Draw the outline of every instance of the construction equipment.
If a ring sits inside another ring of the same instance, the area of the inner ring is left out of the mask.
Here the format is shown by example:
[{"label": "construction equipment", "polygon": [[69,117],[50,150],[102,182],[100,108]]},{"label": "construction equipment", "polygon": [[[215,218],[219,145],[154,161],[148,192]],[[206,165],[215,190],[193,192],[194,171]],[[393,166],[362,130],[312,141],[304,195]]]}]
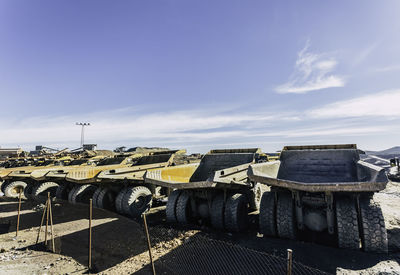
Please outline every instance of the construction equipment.
[{"label": "construction equipment", "polygon": [[66,165],[73,160],[70,156],[66,156],[58,159],[46,159],[42,158],[36,161],[34,165],[30,166],[18,167],[8,169],[0,170],[0,176],[2,180],[5,180],[4,187],[4,191],[5,196],[10,197],[18,197],[19,192],[24,191],[24,196],[26,200],[30,196],[26,197],[25,195],[30,193],[33,189],[35,182],[31,177],[31,174],[36,170],[41,170]]},{"label": "construction equipment", "polygon": [[167,195],[167,188],[158,187],[151,184],[146,184],[143,178],[146,172],[155,169],[174,165],[174,159],[176,155],[184,155],[187,150],[171,150],[173,151],[156,152],[138,158],[129,166],[106,170],[102,171],[97,177],[101,182],[93,197],[95,203],[95,207],[110,209],[115,210],[119,213],[128,215],[137,218],[143,213],[151,207],[153,199],[161,199]]},{"label": "construction equipment", "polygon": [[378,203],[374,201],[373,194],[385,188],[388,181],[384,169],[360,160],[359,154],[364,153],[357,149],[356,145],[317,145],[315,146],[288,146],[284,148],[278,161],[250,165],[248,175],[251,181],[265,184],[271,187],[270,191],[263,194],[261,201],[259,220],[260,232],[269,236],[278,236],[282,238],[296,239],[300,232],[309,232],[313,234],[332,235],[337,237],[338,247],[352,249],[360,249],[360,239],[364,251],[387,252],[388,248],[387,234],[381,209]]},{"label": "construction equipment", "polygon": [[400,162],[398,157],[390,159],[390,163],[391,167],[388,173],[388,178],[392,181],[400,182]]},{"label": "construction equipment", "polygon": [[[106,159],[100,162],[96,166],[90,167],[83,167],[69,171],[65,178],[68,183],[62,184],[57,192],[62,199],[67,199],[73,203],[87,203],[92,197],[94,206],[99,208],[103,208],[136,217],[140,215],[151,206],[153,194],[157,197],[163,194],[159,188],[155,188],[143,182],[143,176],[147,170],[172,165],[175,154],[184,154],[187,150],[167,150],[161,151],[157,148],[144,150],[141,147],[140,152],[124,153],[115,157]],[[61,191],[65,189],[69,192]]]},{"label": "construction equipment", "polygon": [[247,170],[250,164],[257,162],[261,152],[257,147],[253,149],[242,149],[212,150],[202,157],[200,163],[195,163],[152,170],[148,171],[145,176],[146,183],[164,187],[173,190],[169,196],[166,208],[166,213],[167,221],[183,224],[191,223],[197,221],[210,221],[212,226],[219,229],[226,229],[230,231],[243,231],[248,225],[247,221],[249,208],[257,210],[261,196],[261,191],[260,186],[248,181],[247,174]]}]

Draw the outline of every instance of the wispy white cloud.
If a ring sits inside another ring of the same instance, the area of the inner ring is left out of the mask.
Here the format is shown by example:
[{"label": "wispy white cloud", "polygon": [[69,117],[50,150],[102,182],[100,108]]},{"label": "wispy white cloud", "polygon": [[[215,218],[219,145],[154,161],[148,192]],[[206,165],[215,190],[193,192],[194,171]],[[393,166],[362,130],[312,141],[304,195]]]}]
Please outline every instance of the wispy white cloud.
[{"label": "wispy white cloud", "polygon": [[337,102],[318,108],[308,111],[307,114],[309,117],[322,119],[325,118],[330,118],[363,117],[385,117],[389,118],[400,117],[400,110],[399,106],[400,98],[400,90],[390,90],[363,96],[347,100]]},{"label": "wispy white cloud", "polygon": [[384,72],[388,72],[400,70],[400,65],[389,65],[389,66],[373,68],[372,71],[373,72],[377,72],[379,73]]},{"label": "wispy white cloud", "polygon": [[316,54],[309,51],[310,44],[308,40],[305,46],[298,54],[298,57],[295,66],[295,70],[288,82],[276,87],[275,91],[279,93],[293,93],[302,94],[323,89],[337,87],[343,87],[345,84],[345,79],[341,76],[332,74],[337,65],[337,60],[333,57],[328,56],[328,54]]},{"label": "wispy white cloud", "polygon": [[[32,117],[21,120],[12,120],[0,118],[0,145],[7,146],[21,145],[25,148],[31,148],[35,145],[40,144],[58,148],[77,148],[80,140],[80,128],[75,125],[76,121],[89,121],[92,125],[86,129],[86,143],[98,143],[101,148],[111,148],[122,145],[131,146],[163,146],[175,148],[187,148],[193,152],[199,150],[203,152],[209,149],[219,147],[273,146],[277,150],[284,144],[305,143],[336,143],[341,141],[348,142],[369,139],[373,136],[387,136],[400,130],[400,110],[397,105],[400,100],[400,90],[391,90],[333,103],[317,108],[300,112],[294,111],[272,112],[240,109],[227,111],[214,108],[180,110],[168,112],[146,113],[133,109],[115,110],[79,115],[52,117]],[[320,66],[329,66],[328,63]]]},{"label": "wispy white cloud", "polygon": [[353,62],[353,66],[356,66],[360,64],[366,60],[374,51],[379,45],[381,42],[379,41],[377,41],[372,43],[363,49],[358,52],[358,53],[354,55]]}]

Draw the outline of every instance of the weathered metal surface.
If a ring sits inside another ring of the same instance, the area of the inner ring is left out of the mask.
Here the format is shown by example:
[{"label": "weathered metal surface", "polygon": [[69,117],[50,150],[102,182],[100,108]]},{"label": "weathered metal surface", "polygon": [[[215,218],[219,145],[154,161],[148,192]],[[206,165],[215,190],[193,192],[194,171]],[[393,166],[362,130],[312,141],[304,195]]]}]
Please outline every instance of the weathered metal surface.
[{"label": "weathered metal surface", "polygon": [[285,147],[280,156],[280,161],[276,161],[267,163],[252,164],[248,170],[248,175],[251,180],[273,186],[308,192],[371,192],[383,190],[386,186],[388,180],[383,169],[377,166],[361,161],[359,157],[359,152],[354,145],[333,145],[323,146],[307,146]]},{"label": "weathered metal surface", "polygon": [[132,166],[116,168],[115,169],[107,170],[102,171],[98,176],[99,179],[107,179],[112,181],[123,180],[137,180],[142,181],[143,177],[147,170],[165,167],[171,165],[174,158],[174,154],[153,154],[155,155],[144,156],[138,159]]},{"label": "weathered metal surface", "polygon": [[216,150],[212,150],[203,157],[200,163],[183,165],[148,171],[145,176],[145,182],[170,188],[186,189],[209,188],[224,188],[235,185],[240,186],[247,185],[247,170],[250,164],[255,162],[256,155],[262,151],[257,148],[253,149],[238,149]]},{"label": "weathered metal surface", "polygon": [[[171,162],[175,153],[184,153],[186,150],[168,150],[162,151],[158,150],[156,151],[151,151],[140,153],[136,153],[121,157],[119,157],[123,160],[118,163],[113,162],[117,158],[110,158],[101,163],[101,162],[96,166],[83,167],[70,170],[65,177],[66,180],[77,183],[95,183],[106,179],[110,180],[129,179],[143,179],[143,174],[145,173],[145,169],[155,168],[159,165],[163,167]],[[163,164],[154,165],[157,161],[161,161]],[[118,171],[117,176],[113,173]],[[104,172],[101,177],[100,179],[101,172]],[[140,168],[141,165],[145,165]]]}]

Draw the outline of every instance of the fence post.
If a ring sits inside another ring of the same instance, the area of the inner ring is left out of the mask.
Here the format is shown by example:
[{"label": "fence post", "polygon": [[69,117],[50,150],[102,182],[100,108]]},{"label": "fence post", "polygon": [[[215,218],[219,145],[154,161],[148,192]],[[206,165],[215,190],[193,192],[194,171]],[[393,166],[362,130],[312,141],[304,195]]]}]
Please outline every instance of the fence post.
[{"label": "fence post", "polygon": [[37,236],[36,244],[38,243],[40,235],[42,225],[43,225],[45,214],[47,210],[48,202],[48,200],[46,200],[46,202],[45,207],[44,207],[42,216],[40,225]]},{"label": "fence post", "polygon": [[143,218],[144,224],[147,240],[149,252],[149,255],[152,268],[153,275],[156,275],[155,267],[154,264],[152,254],[150,238],[147,225],[146,215],[147,214],[143,213]]},{"label": "fence post", "polygon": [[45,234],[45,245],[47,248],[47,236],[48,230],[49,214],[49,192],[48,195],[46,206],[47,204],[46,213],[46,219]]},{"label": "fence post", "polygon": [[16,238],[18,235],[19,229],[20,217],[21,201],[21,189],[19,189],[19,199],[18,210],[17,223],[16,234]]},{"label": "fence post", "polygon": [[292,251],[291,249],[287,249],[287,275],[292,275]]},{"label": "fence post", "polygon": [[48,192],[48,203],[49,201],[48,205],[50,217],[51,234],[52,248],[53,253],[55,253],[55,249],[54,236],[53,227],[52,212],[51,203],[50,192]]},{"label": "fence post", "polygon": [[92,238],[92,204],[93,200],[91,198],[89,201],[89,240],[88,257],[88,266],[89,272],[91,271],[92,267],[91,262],[91,258]]}]

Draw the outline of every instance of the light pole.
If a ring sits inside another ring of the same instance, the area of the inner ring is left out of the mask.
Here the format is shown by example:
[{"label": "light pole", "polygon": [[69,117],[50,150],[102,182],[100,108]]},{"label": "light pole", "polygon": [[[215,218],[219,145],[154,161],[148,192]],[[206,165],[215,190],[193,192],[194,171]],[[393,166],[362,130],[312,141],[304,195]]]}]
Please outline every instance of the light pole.
[{"label": "light pole", "polygon": [[82,126],[81,131],[81,146],[83,149],[84,139],[84,127],[86,126],[90,126],[90,123],[85,123],[87,122],[83,123],[78,123],[77,121],[76,125]]}]

